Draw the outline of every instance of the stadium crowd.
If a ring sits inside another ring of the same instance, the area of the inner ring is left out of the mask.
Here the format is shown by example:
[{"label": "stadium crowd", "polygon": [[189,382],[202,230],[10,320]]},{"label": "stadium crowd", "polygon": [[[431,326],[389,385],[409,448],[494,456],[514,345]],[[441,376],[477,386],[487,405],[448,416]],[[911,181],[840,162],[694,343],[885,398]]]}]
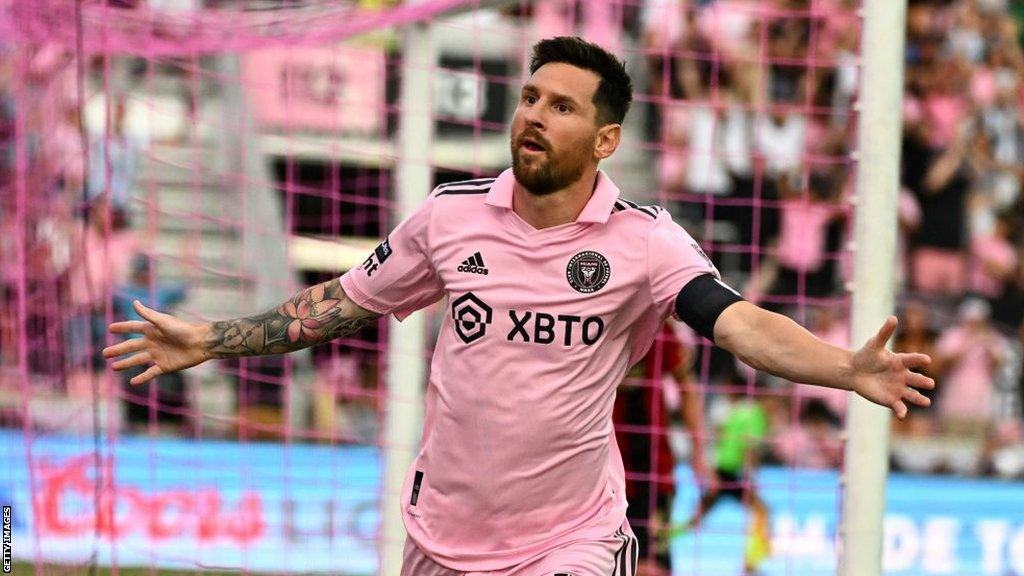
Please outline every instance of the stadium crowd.
[{"label": "stadium crowd", "polygon": [[[693,2],[677,18],[665,17],[682,6],[665,2],[649,7],[641,35],[650,71],[652,149],[659,159],[661,183],[681,219],[686,219],[722,271],[751,300],[795,317],[824,340],[847,347],[849,318],[842,300],[853,272],[847,249],[852,235],[853,159],[856,124],[850,120],[858,81],[859,24],[856,1],[779,1],[768,3],[733,1]],[[893,464],[899,469],[921,472],[991,473],[1010,477],[1023,474],[1021,412],[1024,293],[1024,200],[1020,193],[1024,147],[1022,124],[1024,57],[1021,48],[1021,4],[995,0],[911,1],[907,21],[902,177],[898,211],[901,326],[894,343],[896,349],[928,351],[935,359],[928,372],[938,380],[934,407],[897,424]],[[841,457],[837,432],[845,407],[844,395],[762,379],[773,431],[768,458],[799,465],[836,466]],[[720,372],[726,379],[731,368],[727,361]]]},{"label": "stadium crowd", "polygon": [[[641,135],[638,150],[657,166],[658,197],[700,241],[728,280],[753,301],[795,317],[824,340],[848,346],[848,295],[855,139],[854,105],[858,81],[859,23],[856,0],[659,0],[647,2],[523,3],[507,16],[532,22],[539,36],[575,31],[621,48],[642,80],[632,121]],[[911,0],[907,22],[902,177],[898,211],[901,326],[893,346],[933,354],[929,375],[939,380],[934,407],[895,424],[894,466],[907,471],[1024,476],[1024,195],[1020,194],[1024,170],[1024,2],[1001,0]],[[107,316],[128,316],[127,301],[141,294],[155,295],[157,304],[172,305],[183,297],[177,286],[154,289],[148,258],[135,256],[146,243],[145,231],[127,220],[141,148],[122,131],[123,109],[115,104],[111,123],[100,133],[82,138],[75,78],[77,60],[55,47],[42,47],[26,55],[0,43],[0,229],[3,237],[22,241],[1,243],[3,298],[0,308],[0,360],[6,373],[0,382],[11,391],[11,367],[25,365],[42,386],[69,391],[104,365],[94,357]],[[746,379],[730,359],[702,345],[678,325],[675,330],[693,367],[682,385],[705,393],[709,424],[721,413],[731,386],[755,391],[770,421],[763,455],[771,462],[826,468],[841,464],[845,396],[765,378]],[[322,377],[343,374],[364,388],[382,386],[364,361],[320,362]],[[185,405],[184,384],[170,384],[166,405]],[[19,333],[16,293],[23,294],[30,314]],[[88,62],[85,75],[96,79],[106,69],[101,62]],[[363,438],[373,436],[373,416],[359,418]],[[16,356],[22,336],[32,343],[23,359]],[[19,414],[4,407],[0,417],[13,424]],[[14,110],[15,101],[32,103],[26,110]]]}]

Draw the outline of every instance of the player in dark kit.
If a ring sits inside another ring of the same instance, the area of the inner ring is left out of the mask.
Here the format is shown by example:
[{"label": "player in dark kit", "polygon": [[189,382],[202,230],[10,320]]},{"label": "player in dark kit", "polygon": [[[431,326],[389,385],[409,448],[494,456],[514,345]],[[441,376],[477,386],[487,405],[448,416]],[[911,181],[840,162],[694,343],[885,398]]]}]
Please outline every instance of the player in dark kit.
[{"label": "player in dark kit", "polygon": [[[656,546],[660,532],[668,528],[675,494],[675,457],[670,446],[668,429],[670,425],[684,424],[692,436],[691,465],[696,477],[708,480],[711,476],[705,461],[703,443],[703,408],[700,395],[694,388],[695,376],[691,369],[691,355],[676,335],[672,326],[666,321],[650,350],[630,371],[618,389],[613,415],[616,427],[616,438],[627,476],[626,492],[629,503],[627,517],[640,542],[639,555],[648,570],[667,576],[671,571],[671,560],[666,546]],[[669,408],[663,384],[664,379],[670,379],[681,388],[677,411]]]}]

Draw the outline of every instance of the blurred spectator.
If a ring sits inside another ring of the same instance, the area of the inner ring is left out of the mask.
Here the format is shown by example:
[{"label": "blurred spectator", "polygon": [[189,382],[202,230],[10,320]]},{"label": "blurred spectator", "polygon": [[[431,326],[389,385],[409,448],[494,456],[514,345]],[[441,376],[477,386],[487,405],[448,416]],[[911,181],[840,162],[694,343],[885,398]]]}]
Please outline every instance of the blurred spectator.
[{"label": "blurred spectator", "polygon": [[962,303],[958,312],[958,323],[944,331],[936,346],[941,376],[941,386],[938,393],[937,413],[945,420],[944,424],[949,430],[966,434],[981,434],[991,421],[993,410],[993,380],[996,369],[1006,351],[1007,342],[989,322],[990,308],[985,301],[972,297]]},{"label": "blurred spectator", "polygon": [[794,189],[790,178],[779,178],[778,188],[781,196],[780,209],[780,227],[773,256],[765,260],[760,268],[752,278],[748,296],[757,301],[762,293],[773,298],[765,299],[765,305],[774,309],[782,309],[786,304],[790,304],[793,296],[822,297],[831,294],[835,288],[835,261],[828,258],[829,229],[844,213],[844,209],[835,199],[817,189],[812,189],[805,195]]},{"label": "blurred spectator", "polygon": [[134,308],[133,303],[136,299],[154,310],[170,310],[184,300],[186,292],[185,287],[179,284],[166,285],[162,286],[156,283],[156,276],[154,272],[152,259],[148,256],[143,254],[136,254],[131,261],[131,273],[127,282],[116,287],[114,294],[114,305],[119,320],[133,320],[142,321],[141,317]]},{"label": "blurred spectator", "polygon": [[989,470],[996,475],[1005,479],[1024,478],[1024,427],[1019,420],[1009,420],[999,424],[996,428],[995,432],[986,444],[983,455],[985,461],[989,463]]},{"label": "blurred spectator", "polygon": [[[839,347],[850,348],[850,327],[848,319],[833,306],[819,306],[812,309],[808,330],[829,344]],[[849,393],[845,390],[798,384],[799,389],[796,393],[797,398],[802,400],[800,406],[801,411],[809,403],[820,402],[833,422],[840,422],[845,413]]]},{"label": "blurred spectator", "polygon": [[342,349],[339,353],[316,363],[315,384],[316,395],[314,410],[316,428],[322,439],[330,441],[337,439],[342,442],[373,446],[377,441],[379,433],[379,397],[376,358],[359,351]]},{"label": "blurred spectator", "polygon": [[772,179],[798,176],[801,172],[808,128],[806,117],[798,113],[777,111],[769,114],[759,116],[754,126],[754,152],[763,161],[765,174]]},{"label": "blurred spectator", "polygon": [[77,103],[70,102],[63,107],[61,119],[53,129],[48,141],[49,153],[48,163],[64,202],[72,206],[78,205],[84,197],[84,158],[80,121],[81,113]]},{"label": "blurred spectator", "polygon": [[[980,192],[979,206],[991,214],[1010,208],[1017,200],[1020,190],[1020,164],[1024,156],[1024,132],[1021,125],[1020,105],[1017,99],[1020,91],[1020,73],[1010,68],[1000,67],[988,72],[983,70],[979,75],[992,77],[994,100],[982,109],[980,116],[982,128],[986,134],[992,163],[990,173],[985,176],[986,185]],[[974,226],[982,231],[991,223],[983,220]]]},{"label": "blurred spectator", "polygon": [[[176,432],[186,420],[186,412],[188,405],[184,374],[180,372],[162,375],[140,387],[129,384],[131,378],[142,373],[149,366],[140,366],[124,372],[122,379],[123,385],[123,396],[127,410],[127,421],[130,426],[138,428],[152,422],[162,426],[168,426]],[[131,260],[131,274],[127,282],[115,287],[113,302],[117,320],[143,320],[133,307],[133,303],[136,299],[152,309],[170,313],[185,299],[185,287],[180,285],[158,285],[156,280],[151,259],[143,254],[136,254]]]},{"label": "blurred spectator", "polygon": [[132,196],[137,178],[138,164],[141,147],[139,143],[126,133],[125,124],[127,107],[123,101],[114,104],[109,134],[98,133],[90,140],[89,161],[89,170],[87,186],[87,197],[92,200],[104,194],[115,209],[123,210],[127,208]]},{"label": "blurred spectator", "polygon": [[970,105],[965,93],[965,86],[969,86],[969,64],[962,59],[945,58],[940,66],[936,66],[932,71],[932,75],[924,81],[921,102],[924,119],[929,128],[926,135],[928,145],[934,148],[944,148],[951,145],[957,137],[962,135],[964,122],[967,118],[970,111]]},{"label": "blurred spectator", "polygon": [[948,34],[947,45],[949,52],[953,55],[964,59],[971,64],[977,64],[982,60],[986,46],[982,31],[982,20],[975,2],[961,2],[953,8],[953,22]]},{"label": "blurred spectator", "polygon": [[971,258],[969,290],[985,299],[994,306],[1004,294],[1007,282],[1011,279],[1017,267],[1018,254],[1012,240],[1013,225],[1008,214],[1000,214],[991,232],[978,234],[972,236],[970,251]]},{"label": "blurred spectator", "polygon": [[755,33],[759,31],[760,18],[764,17],[773,10],[771,6],[742,0],[716,0],[712,2],[694,2],[693,7],[699,7],[697,22],[701,34],[713,42],[715,50],[720,52],[729,60],[735,59],[749,52],[756,37]]},{"label": "blurred spectator", "polygon": [[9,47],[0,40],[0,186],[4,185],[12,176],[14,159],[14,139],[15,121],[14,98],[12,91],[16,71],[14,66],[13,49]]},{"label": "blurred spectator", "polygon": [[822,400],[812,399],[802,404],[800,408],[797,423],[780,428],[773,438],[773,455],[788,466],[816,468],[835,468],[841,465],[843,457],[842,429],[832,410]]},{"label": "blurred spectator", "polygon": [[115,287],[127,282],[133,256],[136,252],[139,243],[135,232],[128,227],[127,217],[124,211],[112,207],[102,199],[97,199],[89,205],[85,224],[72,246],[71,266],[69,270],[70,314],[67,338],[69,355],[73,368],[78,370],[94,366],[101,369],[104,365],[98,353],[106,339],[106,295],[111,294]]},{"label": "blurred spectator", "polygon": [[592,0],[585,2],[577,2],[573,0],[550,0],[533,4],[534,18],[537,39],[556,36],[577,35],[575,23],[579,24],[579,35],[615,53],[619,53],[622,36],[621,19],[615,19],[615,13],[617,8],[611,0]]},{"label": "blurred spectator", "polygon": [[970,188],[970,167],[968,163],[968,142],[972,134],[968,124],[961,124],[960,129],[952,144],[944,149],[933,146],[929,141],[929,135],[934,133],[933,124],[918,117],[915,112],[910,119],[903,147],[903,184],[914,192],[920,204],[922,215],[920,228],[915,238],[915,248],[912,255],[912,285],[921,292],[947,296],[962,295],[966,282],[965,236],[966,232],[966,198]]}]

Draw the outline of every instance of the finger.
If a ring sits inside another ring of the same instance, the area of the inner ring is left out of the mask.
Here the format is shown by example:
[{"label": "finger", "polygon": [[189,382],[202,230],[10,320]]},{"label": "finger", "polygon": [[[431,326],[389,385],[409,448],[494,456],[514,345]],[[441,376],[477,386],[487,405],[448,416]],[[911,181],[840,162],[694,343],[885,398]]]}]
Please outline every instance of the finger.
[{"label": "finger", "polygon": [[160,367],[156,365],[152,365],[145,371],[141,374],[133,378],[129,382],[133,385],[137,385],[145,383],[154,378],[162,374]]},{"label": "finger", "polygon": [[907,379],[907,385],[916,388],[926,390],[931,390],[935,388],[935,383],[934,379],[928,377],[917,373],[911,373]]},{"label": "finger", "polygon": [[880,328],[878,332],[874,337],[872,343],[876,348],[884,348],[887,343],[894,333],[898,323],[896,316],[889,316]]},{"label": "finger", "polygon": [[919,391],[909,387],[906,387],[902,396],[905,401],[916,406],[927,407],[931,405],[931,399],[924,395]]},{"label": "finger", "polygon": [[112,323],[108,326],[108,330],[113,333],[142,333],[145,327],[149,323],[141,321],[124,321]]},{"label": "finger", "polygon": [[147,364],[151,362],[151,355],[147,352],[142,352],[125,359],[120,360],[112,364],[111,368],[116,371],[120,371],[126,369]]},{"label": "finger", "polygon": [[104,358],[111,358],[134,352],[138,352],[145,349],[145,339],[141,338],[133,338],[117,344],[104,348],[102,354]]},{"label": "finger", "polygon": [[133,300],[133,307],[137,313],[145,319],[154,324],[159,324],[167,315],[147,307],[138,300]]},{"label": "finger", "polygon": [[901,420],[904,419],[908,411],[906,404],[902,400],[898,400],[893,403],[891,407],[895,414],[897,418]]},{"label": "finger", "polygon": [[921,353],[898,353],[897,357],[905,367],[913,369],[916,368],[921,368],[930,364],[931,359],[928,355]]}]

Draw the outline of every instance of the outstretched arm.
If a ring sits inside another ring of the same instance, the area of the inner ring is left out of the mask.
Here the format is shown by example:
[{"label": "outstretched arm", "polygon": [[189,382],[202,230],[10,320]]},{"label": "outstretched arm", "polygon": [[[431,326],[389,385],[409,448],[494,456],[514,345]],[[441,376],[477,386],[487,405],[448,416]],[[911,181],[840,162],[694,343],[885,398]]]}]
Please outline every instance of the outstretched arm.
[{"label": "outstretched arm", "polygon": [[225,358],[286,353],[322,343],[351,334],[376,320],[380,315],[363,309],[350,300],[342,288],[339,279],[335,279],[310,287],[296,294],[290,299],[274,309],[256,316],[210,323],[204,336],[203,347],[212,358]]},{"label": "outstretched arm", "polygon": [[348,298],[338,279],[333,280],[307,288],[272,310],[256,316],[202,324],[193,324],[148,308],[136,300],[133,307],[145,320],[113,323],[109,328],[112,333],[131,333],[143,335],[103,349],[105,358],[134,354],[113,363],[112,368],[118,371],[149,364],[145,371],[131,380],[131,384],[141,384],[161,374],[182,370],[211,359],[286,353],[346,336],[375,321],[381,315],[363,309]]},{"label": "outstretched arm", "polygon": [[934,389],[934,380],[910,370],[926,366],[931,361],[927,355],[918,353],[894,353],[884,348],[897,326],[896,317],[890,317],[875,336],[856,352],[825,343],[787,317],[764,310],[748,302],[740,301],[731,305],[720,314],[714,326],[714,339],[716,344],[736,355],[743,362],[755,368],[792,381],[854,391],[872,402],[891,408],[899,419],[905,417],[909,404],[928,406],[931,401],[916,389]]}]

